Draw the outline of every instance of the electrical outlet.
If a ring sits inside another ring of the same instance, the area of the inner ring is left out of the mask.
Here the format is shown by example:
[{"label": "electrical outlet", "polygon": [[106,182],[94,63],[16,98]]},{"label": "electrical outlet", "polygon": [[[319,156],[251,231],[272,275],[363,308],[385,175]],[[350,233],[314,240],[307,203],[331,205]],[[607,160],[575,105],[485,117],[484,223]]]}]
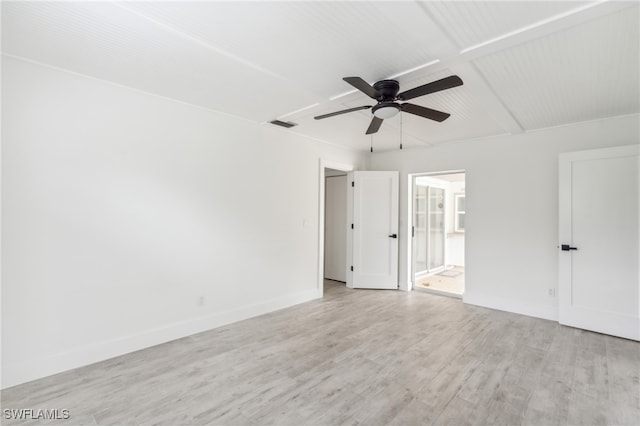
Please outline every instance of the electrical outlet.
[{"label": "electrical outlet", "polygon": [[205,305],[205,297],[203,296],[199,296],[197,299],[197,304],[200,308],[201,307]]},{"label": "electrical outlet", "polygon": [[548,295],[551,297],[555,297],[555,288],[549,288],[548,291]]}]

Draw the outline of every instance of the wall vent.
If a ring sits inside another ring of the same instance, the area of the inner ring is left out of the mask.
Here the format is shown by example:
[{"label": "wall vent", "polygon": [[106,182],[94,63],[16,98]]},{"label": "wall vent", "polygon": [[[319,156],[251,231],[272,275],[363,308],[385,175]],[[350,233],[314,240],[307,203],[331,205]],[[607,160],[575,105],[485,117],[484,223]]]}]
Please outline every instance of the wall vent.
[{"label": "wall vent", "polygon": [[286,122],[279,120],[274,120],[269,122],[272,124],[277,125],[282,127],[289,128],[293,127],[297,125],[297,123],[290,122]]}]

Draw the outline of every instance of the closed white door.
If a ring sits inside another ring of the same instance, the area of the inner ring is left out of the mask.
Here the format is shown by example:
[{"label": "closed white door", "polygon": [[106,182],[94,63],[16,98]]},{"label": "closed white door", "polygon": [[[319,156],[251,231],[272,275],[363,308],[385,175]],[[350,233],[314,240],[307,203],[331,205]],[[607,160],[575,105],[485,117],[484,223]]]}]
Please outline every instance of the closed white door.
[{"label": "closed white door", "polygon": [[390,172],[367,171],[350,173],[352,204],[352,249],[350,278],[347,282],[348,286],[354,288],[387,289],[398,289],[398,218],[399,196],[399,173],[394,171]]},{"label": "closed white door", "polygon": [[559,161],[559,202],[560,212],[559,235],[560,239],[559,264],[559,323],[567,325],[640,341],[640,294],[639,207],[639,149],[636,145],[623,147],[561,154]]},{"label": "closed white door", "polygon": [[346,204],[347,196],[347,175],[341,176],[330,176],[325,179],[325,233],[324,256],[324,278],[344,282],[346,282],[346,258],[347,212]]}]

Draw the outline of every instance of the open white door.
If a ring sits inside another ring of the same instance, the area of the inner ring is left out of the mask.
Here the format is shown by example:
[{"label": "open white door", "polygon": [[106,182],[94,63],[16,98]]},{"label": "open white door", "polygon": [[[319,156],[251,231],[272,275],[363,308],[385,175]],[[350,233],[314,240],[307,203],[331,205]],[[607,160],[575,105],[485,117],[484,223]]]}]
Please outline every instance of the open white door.
[{"label": "open white door", "polygon": [[352,288],[387,289],[398,289],[398,219],[399,197],[399,172],[358,171],[349,173],[349,180],[351,184],[348,201],[348,209],[351,213],[352,232],[348,248],[351,252],[350,261],[351,269],[348,274],[347,285]]},{"label": "open white door", "polygon": [[559,253],[559,321],[562,324],[640,341],[640,333],[639,218],[640,209],[639,202],[639,146],[624,147],[560,154],[559,165],[559,202],[560,214],[559,233],[561,249]]}]

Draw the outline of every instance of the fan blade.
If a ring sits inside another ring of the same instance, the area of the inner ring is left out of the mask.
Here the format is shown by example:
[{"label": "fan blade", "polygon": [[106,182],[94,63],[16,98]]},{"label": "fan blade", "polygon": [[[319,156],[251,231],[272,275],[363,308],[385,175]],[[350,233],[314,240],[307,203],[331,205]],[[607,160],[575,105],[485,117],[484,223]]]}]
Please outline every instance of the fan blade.
[{"label": "fan blade", "polygon": [[421,96],[459,86],[463,84],[463,81],[456,75],[454,75],[408,90],[397,95],[397,99],[402,100],[409,100]]},{"label": "fan blade", "polygon": [[400,105],[402,111],[436,121],[441,122],[447,119],[451,115],[448,113],[442,112],[417,105],[409,103],[405,103]]},{"label": "fan blade", "polygon": [[314,117],[314,119],[318,120],[335,116],[343,114],[360,110],[370,109],[372,107],[370,106],[359,106],[361,107],[357,107],[339,111],[334,112]]},{"label": "fan blade", "polygon": [[373,99],[377,99],[380,95],[376,89],[375,89],[364,80],[359,77],[344,77],[343,80]]},{"label": "fan blade", "polygon": [[367,135],[372,134],[378,132],[379,129],[383,121],[384,120],[374,116],[366,132]]}]

